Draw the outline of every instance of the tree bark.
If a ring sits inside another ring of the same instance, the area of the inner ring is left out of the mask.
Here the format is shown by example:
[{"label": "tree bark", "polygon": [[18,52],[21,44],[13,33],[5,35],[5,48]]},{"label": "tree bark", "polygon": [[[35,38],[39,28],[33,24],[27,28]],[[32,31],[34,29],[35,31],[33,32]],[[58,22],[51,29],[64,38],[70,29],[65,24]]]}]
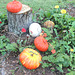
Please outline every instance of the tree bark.
[{"label": "tree bark", "polygon": [[25,28],[26,29],[26,33],[28,33],[30,24],[32,23],[32,10],[29,6],[22,4],[22,10],[20,12],[16,13],[12,13],[8,11],[7,12],[8,24],[8,28],[9,32],[12,32],[19,35],[20,33],[22,28]]}]

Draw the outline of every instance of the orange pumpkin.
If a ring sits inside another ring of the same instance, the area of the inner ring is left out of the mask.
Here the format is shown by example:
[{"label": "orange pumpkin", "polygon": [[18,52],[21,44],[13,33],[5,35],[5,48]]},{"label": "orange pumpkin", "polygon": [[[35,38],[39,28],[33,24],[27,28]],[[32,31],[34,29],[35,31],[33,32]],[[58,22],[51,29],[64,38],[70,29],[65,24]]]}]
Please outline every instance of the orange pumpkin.
[{"label": "orange pumpkin", "polygon": [[7,8],[8,11],[14,13],[16,13],[20,11],[22,7],[22,4],[18,1],[14,0],[14,1],[8,3],[6,8]]},{"label": "orange pumpkin", "polygon": [[48,50],[48,43],[46,39],[44,38],[42,37],[44,36],[38,36],[40,37],[36,37],[34,40],[34,44],[35,46],[38,50],[43,52]]},{"label": "orange pumpkin", "polygon": [[42,60],[42,56],[40,55],[41,54],[36,51],[30,48],[27,48],[23,50],[23,53],[22,51],[19,57],[20,61],[24,67],[27,67],[25,68],[32,70],[30,69],[35,69],[39,67],[40,65],[40,61]]}]

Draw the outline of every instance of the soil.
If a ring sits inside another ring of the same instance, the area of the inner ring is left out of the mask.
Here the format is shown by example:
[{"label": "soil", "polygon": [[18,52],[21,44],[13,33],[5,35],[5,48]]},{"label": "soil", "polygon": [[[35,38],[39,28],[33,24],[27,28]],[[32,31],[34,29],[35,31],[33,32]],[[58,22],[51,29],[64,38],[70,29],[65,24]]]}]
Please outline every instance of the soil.
[{"label": "soil", "polygon": [[[15,53],[11,52],[10,54],[5,54],[7,55],[3,56],[0,54],[0,75],[66,75],[66,71],[67,73],[66,68],[64,72],[65,73],[60,73],[59,71],[53,72],[51,72],[51,68],[50,67],[46,68],[45,69],[40,66],[40,67],[35,70],[31,70],[27,69],[20,64],[19,57],[19,53]],[[18,36],[12,33],[9,33],[7,30],[7,25],[6,25],[4,30],[3,33],[3,34],[0,33],[0,35],[1,35],[5,34],[4,35],[9,38],[11,43],[13,42],[17,42],[16,41],[18,38]],[[72,17],[75,17],[75,7],[69,6],[69,9],[68,7],[67,11]],[[33,43],[34,39],[34,38],[31,37],[28,44],[29,44]],[[27,35],[21,37],[23,38],[21,39],[25,40],[26,36]]]},{"label": "soil", "polygon": [[71,6],[73,5],[68,5],[70,6],[66,9],[70,16],[71,15],[73,17],[75,17],[75,7]]}]

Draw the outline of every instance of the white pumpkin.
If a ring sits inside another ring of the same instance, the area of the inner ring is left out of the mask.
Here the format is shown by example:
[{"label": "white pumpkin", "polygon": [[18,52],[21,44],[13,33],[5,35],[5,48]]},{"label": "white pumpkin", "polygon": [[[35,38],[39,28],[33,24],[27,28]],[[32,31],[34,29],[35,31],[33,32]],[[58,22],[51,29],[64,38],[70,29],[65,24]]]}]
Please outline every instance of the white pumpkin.
[{"label": "white pumpkin", "polygon": [[32,37],[36,37],[40,35],[41,31],[41,26],[37,23],[32,23],[29,27],[29,32]]}]

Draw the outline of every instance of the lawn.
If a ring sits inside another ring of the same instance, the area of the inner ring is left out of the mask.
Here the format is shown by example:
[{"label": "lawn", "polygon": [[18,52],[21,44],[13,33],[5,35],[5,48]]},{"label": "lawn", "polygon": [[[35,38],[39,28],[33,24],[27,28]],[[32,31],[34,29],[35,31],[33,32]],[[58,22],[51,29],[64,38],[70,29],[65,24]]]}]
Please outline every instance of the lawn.
[{"label": "lawn", "polygon": [[[68,5],[69,3],[73,5],[74,6],[75,6],[74,3],[75,5],[75,0],[38,0],[40,1],[36,0],[31,0],[33,1],[29,0],[17,0],[23,3],[24,4],[28,5],[35,11],[36,11],[40,8],[43,8],[45,10],[49,10],[55,6],[55,5],[59,5],[61,7],[68,8]],[[6,7],[7,3],[12,1],[14,0],[1,0],[0,3],[0,12],[2,13],[6,13]]]}]

